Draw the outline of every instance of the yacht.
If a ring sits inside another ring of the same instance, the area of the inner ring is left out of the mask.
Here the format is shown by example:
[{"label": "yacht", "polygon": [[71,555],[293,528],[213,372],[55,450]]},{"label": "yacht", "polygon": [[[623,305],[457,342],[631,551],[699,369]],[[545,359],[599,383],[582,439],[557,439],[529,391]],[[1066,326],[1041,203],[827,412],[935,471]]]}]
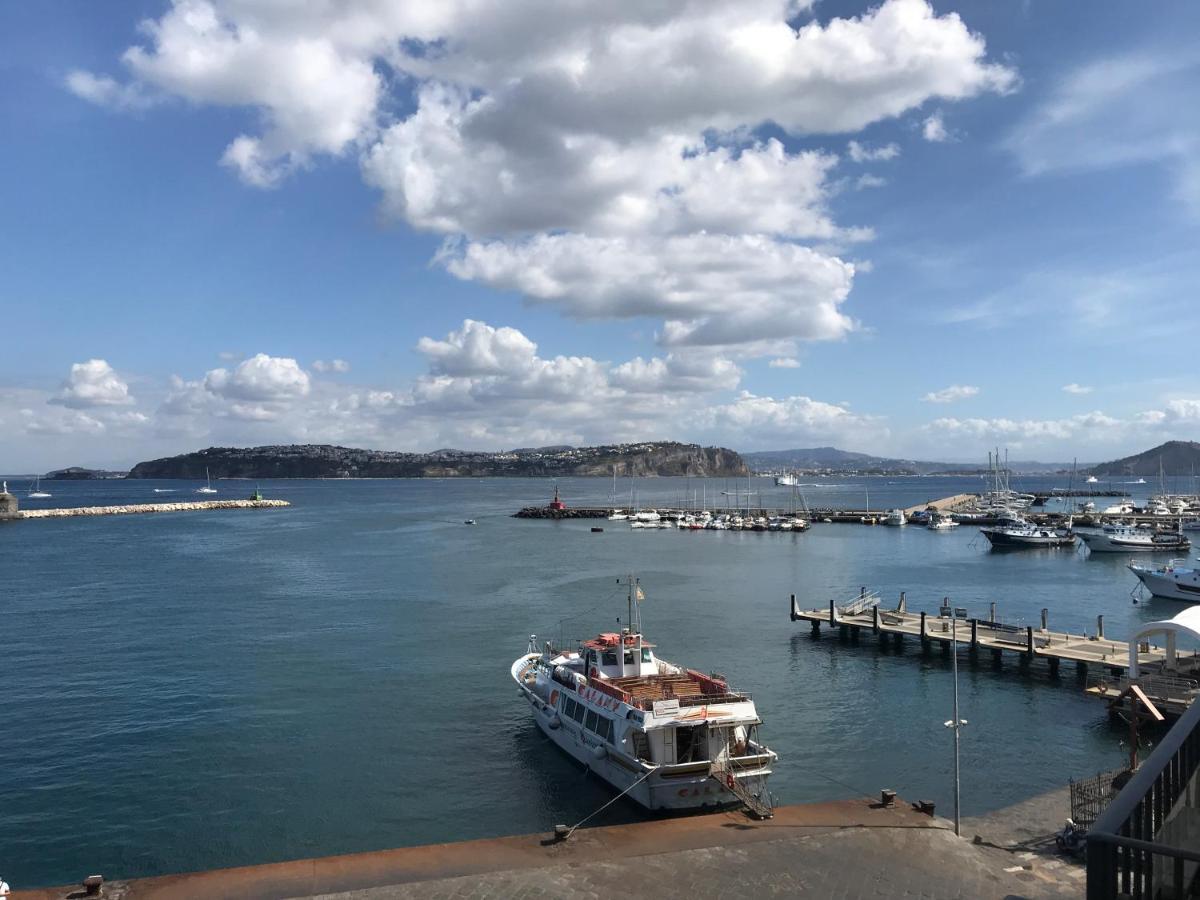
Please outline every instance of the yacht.
[{"label": "yacht", "polygon": [[1091,552],[1126,552],[1130,551],[1157,552],[1176,550],[1187,550],[1190,546],[1190,540],[1180,532],[1160,532],[1152,526],[1139,526],[1124,524],[1105,525],[1100,532],[1079,532],[1080,536]]},{"label": "yacht", "polygon": [[1189,559],[1172,559],[1166,566],[1149,567],[1130,562],[1128,568],[1154,596],[1194,603],[1200,603],[1200,569],[1189,566]]},{"label": "yacht", "polygon": [[774,481],[776,486],[794,486],[799,485],[798,476],[794,474],[780,474],[775,477]]},{"label": "yacht", "polygon": [[40,475],[35,477],[35,484],[32,489],[27,495],[28,498],[33,499],[44,499],[51,498],[52,494],[41,490],[40,485]]},{"label": "yacht", "polygon": [[1132,503],[1128,501],[1123,501],[1119,503],[1109,506],[1100,511],[1104,515],[1132,515],[1134,508]]},{"label": "yacht", "polygon": [[1089,475],[1085,481],[1086,484],[1094,484],[1099,483],[1099,479],[1093,475]]},{"label": "yacht", "polygon": [[1055,528],[1039,525],[1026,521],[1022,521],[981,528],[980,530],[990,542],[993,548],[1004,549],[1017,549],[1041,547],[1075,546],[1075,533],[1069,528]]},{"label": "yacht", "polygon": [[750,695],[732,690],[723,675],[708,674],[660,659],[640,629],[640,604],[645,596],[635,579],[629,578],[629,627],[619,632],[604,632],[571,648],[555,648],[550,641],[538,652],[535,635],[530,637],[528,652],[516,659],[510,670],[522,697],[529,703],[536,726],[558,747],[622,793],[649,810],[686,810],[742,804],[761,817],[771,816],[771,800],[765,784],[778,755],[763,744],[757,734],[762,721]]},{"label": "yacht", "polygon": [[944,531],[959,527],[959,522],[954,519],[951,515],[939,512],[936,512],[930,515],[926,526],[929,530]]},{"label": "yacht", "polygon": [[907,519],[905,513],[902,509],[897,508],[889,511],[883,523],[889,526],[901,526],[907,524]]}]

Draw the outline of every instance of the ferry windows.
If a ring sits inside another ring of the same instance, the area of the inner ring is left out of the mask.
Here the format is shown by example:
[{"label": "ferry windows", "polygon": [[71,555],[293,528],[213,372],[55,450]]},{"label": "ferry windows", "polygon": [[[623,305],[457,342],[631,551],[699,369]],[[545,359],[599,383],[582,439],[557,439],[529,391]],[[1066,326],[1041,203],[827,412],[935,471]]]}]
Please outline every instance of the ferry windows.
[{"label": "ferry windows", "polygon": [[602,652],[602,665],[607,666],[617,666],[617,656],[615,650],[606,650]]},{"label": "ferry windows", "polygon": [[594,710],[587,710],[585,727],[590,731],[596,732],[597,714]]},{"label": "ferry windows", "polygon": [[648,737],[645,732],[637,730],[630,730],[634,754],[637,758],[647,762],[652,762],[650,747]]},{"label": "ferry windows", "polygon": [[676,755],[676,763],[707,761],[708,757],[708,729],[706,725],[690,727],[677,726],[675,735]]},{"label": "ferry windows", "polygon": [[585,717],[586,707],[581,703],[575,702],[574,708],[570,714],[572,719],[577,722],[581,723]]}]

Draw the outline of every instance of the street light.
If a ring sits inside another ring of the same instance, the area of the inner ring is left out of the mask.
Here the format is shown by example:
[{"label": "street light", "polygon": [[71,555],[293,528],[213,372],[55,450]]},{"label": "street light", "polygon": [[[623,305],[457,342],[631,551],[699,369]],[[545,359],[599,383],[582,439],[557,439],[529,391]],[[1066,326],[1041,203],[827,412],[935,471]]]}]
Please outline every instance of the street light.
[{"label": "street light", "polygon": [[957,678],[957,622],[959,618],[967,618],[967,609],[955,607],[951,610],[952,626],[952,661],[953,683],[953,718],[945,722],[944,726],[952,729],[954,736],[954,828],[956,836],[960,836],[960,730],[968,721],[959,717],[958,683]]}]

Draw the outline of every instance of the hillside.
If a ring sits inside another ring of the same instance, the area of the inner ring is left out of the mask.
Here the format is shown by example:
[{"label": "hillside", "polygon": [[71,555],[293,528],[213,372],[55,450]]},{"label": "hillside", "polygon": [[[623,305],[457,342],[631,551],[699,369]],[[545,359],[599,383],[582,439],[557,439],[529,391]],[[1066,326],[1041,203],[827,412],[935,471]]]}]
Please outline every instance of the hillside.
[{"label": "hillside", "polygon": [[517,450],[495,453],[447,450],[419,453],[369,450],[325,445],[292,445],[245,448],[211,448],[191,453],[138,463],[129,473],[129,478],[171,478],[204,479],[206,470],[215,478],[453,477],[611,475],[614,465],[621,476],[690,475],[721,477],[747,475],[748,469],[740,455],[727,449],[672,442],[643,443],[580,448],[562,447]]},{"label": "hillside", "polygon": [[[957,462],[929,461],[882,457],[828,447],[750,452],[741,453],[743,457],[754,471],[854,472],[864,474],[924,475],[934,474],[952,475],[986,473],[988,469],[985,460],[967,463]],[[1010,461],[1007,466],[1011,471],[1025,473],[1059,472],[1071,470],[1071,463],[1045,463],[1034,461]]]},{"label": "hillside", "polygon": [[1099,476],[1158,476],[1160,469],[1160,462],[1165,475],[1193,475],[1200,466],[1200,443],[1192,441],[1180,441],[1172,440],[1139,454],[1097,465],[1088,470],[1088,474]]}]

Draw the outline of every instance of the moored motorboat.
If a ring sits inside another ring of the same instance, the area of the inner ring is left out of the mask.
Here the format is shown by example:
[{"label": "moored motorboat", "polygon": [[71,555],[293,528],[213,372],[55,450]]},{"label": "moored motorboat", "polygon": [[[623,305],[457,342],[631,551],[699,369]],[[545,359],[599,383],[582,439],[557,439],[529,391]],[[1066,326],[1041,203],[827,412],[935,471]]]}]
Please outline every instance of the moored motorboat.
[{"label": "moored motorboat", "polygon": [[1139,526],[1124,524],[1104,525],[1101,531],[1079,532],[1080,537],[1092,552],[1162,552],[1188,549],[1191,541],[1180,531],[1160,531],[1152,526]]},{"label": "moored motorboat", "polygon": [[1200,570],[1190,565],[1188,559],[1173,559],[1164,566],[1152,567],[1131,563],[1127,566],[1153,596],[1193,603],[1200,603]]},{"label": "moored motorboat", "polygon": [[930,515],[926,526],[929,530],[942,531],[946,531],[958,527],[960,523],[954,519],[951,515],[940,512],[935,512]]},{"label": "moored motorboat", "polygon": [[889,526],[901,526],[907,524],[907,519],[904,510],[897,508],[889,511],[883,523]]},{"label": "moored motorboat", "polygon": [[765,784],[778,755],[760,742],[757,735],[761,720],[750,695],[733,691],[723,676],[709,675],[659,659],[642,633],[636,612],[644,596],[635,579],[629,578],[629,627],[618,633],[603,633],[571,649],[554,647],[549,641],[539,653],[532,635],[528,652],[512,663],[511,674],[531,709],[538,728],[564,751],[626,795],[649,810],[682,810],[743,804],[759,815],[770,815],[771,800]]},{"label": "moored motorboat", "polygon": [[1050,547],[1073,546],[1075,542],[1075,533],[1069,528],[1055,528],[1024,521],[982,528],[981,531],[995,549],[1019,549],[1039,547]]}]

